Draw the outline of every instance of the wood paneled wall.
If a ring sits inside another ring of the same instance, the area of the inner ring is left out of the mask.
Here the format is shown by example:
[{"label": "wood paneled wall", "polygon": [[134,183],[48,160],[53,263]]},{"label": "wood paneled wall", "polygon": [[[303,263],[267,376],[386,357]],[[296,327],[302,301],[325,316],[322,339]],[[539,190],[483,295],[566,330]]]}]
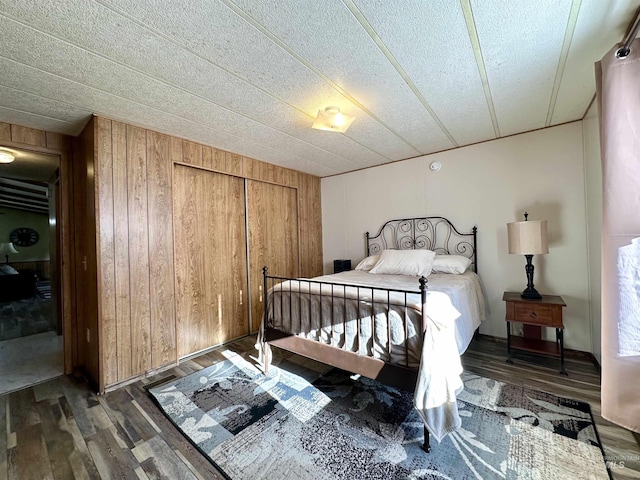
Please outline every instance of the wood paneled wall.
[{"label": "wood paneled wall", "polygon": [[183,157],[174,140],[167,136],[103,118],[95,118],[97,153],[95,194],[99,216],[97,222],[98,261],[99,321],[101,369],[100,390],[150,370],[176,361],[173,262],[173,246],[171,172],[172,161]]},{"label": "wood paneled wall", "polygon": [[74,264],[75,260],[73,226],[73,175],[72,138],[65,135],[2,122],[0,122],[0,145],[12,148],[30,150],[59,156],[59,182],[57,192],[56,205],[59,216],[56,220],[56,250],[51,257],[54,262],[51,266],[52,290],[62,301],[56,305],[57,314],[61,319],[64,342],[64,357],[65,373],[70,373],[75,365],[81,364],[78,357],[76,330],[76,314],[74,297],[75,287]]},{"label": "wood paneled wall", "polygon": [[68,152],[71,145],[71,138],[62,134],[35,129],[8,123],[0,122],[0,141],[5,146],[19,148],[34,149],[43,153],[64,154],[68,159]]},{"label": "wood paneled wall", "polygon": [[174,270],[174,246],[172,216],[172,170],[175,163],[189,165],[213,171],[297,188],[301,275],[314,276],[322,274],[322,246],[319,178],[199,144],[114,121],[103,117],[96,117],[88,128],[94,129],[96,148],[95,181],[98,288],[100,351],[101,369],[98,381],[100,390],[177,361]]}]

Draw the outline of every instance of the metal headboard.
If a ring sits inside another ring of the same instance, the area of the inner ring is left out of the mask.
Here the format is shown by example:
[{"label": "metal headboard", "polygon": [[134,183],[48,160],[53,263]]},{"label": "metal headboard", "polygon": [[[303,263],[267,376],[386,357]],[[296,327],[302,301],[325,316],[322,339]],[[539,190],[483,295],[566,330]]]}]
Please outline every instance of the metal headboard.
[{"label": "metal headboard", "polygon": [[460,233],[449,220],[443,217],[433,216],[429,217],[390,220],[383,225],[376,235],[372,236],[366,231],[366,249],[367,255],[379,254],[385,249],[397,249],[401,250],[416,249],[425,249],[432,250],[439,254],[462,255],[472,259],[472,270],[477,273],[477,229],[475,225],[470,233]]}]

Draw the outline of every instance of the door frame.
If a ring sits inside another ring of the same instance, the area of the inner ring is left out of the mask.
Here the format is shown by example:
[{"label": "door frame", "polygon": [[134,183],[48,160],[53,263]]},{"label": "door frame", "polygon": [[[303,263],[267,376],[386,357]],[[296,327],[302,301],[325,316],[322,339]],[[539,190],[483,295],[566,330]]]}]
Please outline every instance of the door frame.
[{"label": "door frame", "polygon": [[[58,323],[61,319],[63,343],[63,356],[64,374],[70,374],[77,363],[77,351],[74,332],[76,313],[73,300],[73,294],[75,287],[74,267],[75,263],[74,252],[74,239],[72,234],[73,218],[71,207],[71,201],[73,189],[72,172],[72,138],[61,134],[60,148],[50,148],[16,142],[6,139],[0,140],[0,145],[13,149],[46,154],[58,157],[58,171],[57,178],[58,182],[56,204],[56,208],[59,213],[59,217],[55,219],[56,238],[55,239],[57,252],[56,265],[51,271],[56,270]],[[52,179],[47,182],[49,187]],[[49,218],[51,226],[51,212]]]}]

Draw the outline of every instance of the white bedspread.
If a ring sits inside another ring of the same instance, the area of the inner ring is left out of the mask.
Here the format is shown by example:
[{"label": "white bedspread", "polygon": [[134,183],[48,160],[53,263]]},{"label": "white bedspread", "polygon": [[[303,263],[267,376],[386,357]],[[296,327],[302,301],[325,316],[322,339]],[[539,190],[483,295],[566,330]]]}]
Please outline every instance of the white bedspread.
[{"label": "white bedspread", "polygon": [[[460,356],[466,349],[476,329],[485,316],[484,298],[478,276],[471,271],[461,275],[445,274],[433,274],[428,277],[426,310],[427,320],[424,337],[424,344],[420,346],[420,297],[417,277],[398,275],[377,275],[355,270],[313,278],[312,280],[362,286],[416,291],[406,296],[397,292],[388,297],[386,293],[366,288],[320,286],[312,283],[285,282],[276,286],[277,299],[273,306],[276,310],[277,328],[308,338],[394,363],[420,368],[414,396],[414,405],[434,438],[439,441],[449,432],[460,426],[460,420],[457,410],[456,396],[462,389]],[[331,317],[336,312],[351,319],[360,318],[356,326],[356,320],[348,321],[344,330],[332,324]],[[328,302],[333,289],[334,298],[339,295],[351,300]],[[301,291],[305,293],[301,302],[297,303],[297,296],[289,291]],[[409,358],[399,353],[404,345],[408,346]],[[268,350],[262,351],[262,340],[259,335],[257,349],[268,355]],[[321,328],[314,319],[314,315],[323,318]],[[386,307],[377,308],[377,302]],[[373,293],[374,302],[369,301]]]}]

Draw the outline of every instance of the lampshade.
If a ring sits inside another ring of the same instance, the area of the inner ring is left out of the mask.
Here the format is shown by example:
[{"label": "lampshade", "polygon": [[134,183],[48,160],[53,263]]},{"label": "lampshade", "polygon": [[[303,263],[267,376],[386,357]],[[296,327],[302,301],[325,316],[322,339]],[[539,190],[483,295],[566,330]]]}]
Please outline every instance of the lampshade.
[{"label": "lampshade", "polygon": [[1,243],[0,246],[0,254],[6,254],[4,255],[10,254],[14,254],[19,253],[15,248],[13,244],[14,243]]},{"label": "lampshade", "polygon": [[328,107],[324,110],[319,110],[316,119],[313,124],[312,128],[321,130],[338,132],[343,133],[347,130],[355,118],[355,117],[341,113],[339,107]]},{"label": "lampshade", "polygon": [[527,220],[529,221],[507,223],[507,228],[509,253],[527,255],[548,254],[547,224],[547,220]]}]

